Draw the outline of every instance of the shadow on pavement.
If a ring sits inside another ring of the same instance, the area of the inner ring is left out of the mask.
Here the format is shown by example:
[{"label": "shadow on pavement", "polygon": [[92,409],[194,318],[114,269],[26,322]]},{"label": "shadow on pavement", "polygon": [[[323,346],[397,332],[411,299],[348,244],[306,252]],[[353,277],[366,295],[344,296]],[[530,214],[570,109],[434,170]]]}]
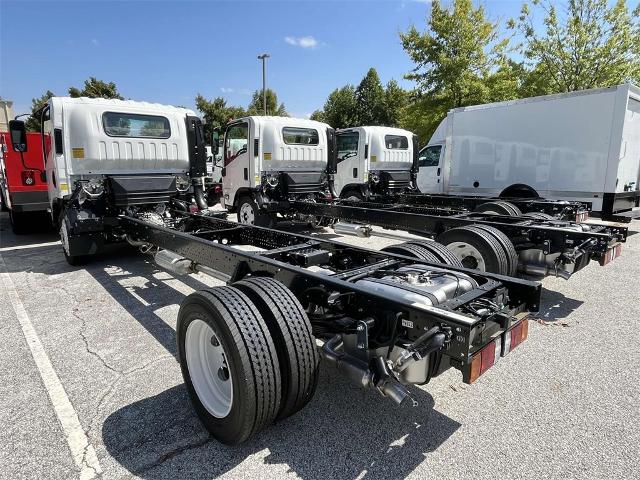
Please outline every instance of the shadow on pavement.
[{"label": "shadow on pavement", "polygon": [[543,287],[542,292],[540,310],[536,317],[546,322],[555,322],[568,317],[573,312],[579,308],[584,302],[582,301],[569,298],[557,291],[549,290]]},{"label": "shadow on pavement", "polygon": [[183,384],[117,410],[105,420],[102,430],[104,445],[111,456],[134,475],[149,479],[162,478],[209,478],[228,472],[251,456],[267,450],[264,463],[285,465],[287,470],[305,478],[403,478],[424,461],[426,454],[435,450],[459,428],[460,424],[435,410],[433,398],[423,390],[412,389],[419,407],[399,407],[371,391],[365,391],[351,385],[330,367],[324,363],[316,396],[309,406],[289,419],[268,428],[240,446],[228,447],[210,438],[195,416]]}]

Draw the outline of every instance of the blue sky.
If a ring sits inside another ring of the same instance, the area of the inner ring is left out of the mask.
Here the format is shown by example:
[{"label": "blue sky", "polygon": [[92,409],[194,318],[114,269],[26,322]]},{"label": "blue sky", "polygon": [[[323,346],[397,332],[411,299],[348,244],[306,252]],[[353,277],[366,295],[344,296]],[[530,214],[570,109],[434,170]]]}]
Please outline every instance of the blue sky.
[{"label": "blue sky", "polygon": [[[375,67],[385,83],[393,77],[407,87],[412,85],[401,78],[413,67],[401,46],[398,34],[413,24],[423,30],[429,9],[429,2],[408,0],[312,1],[108,1],[41,2],[0,0],[0,97],[14,101],[16,114],[26,112],[32,99],[49,89],[58,95],[66,95],[69,86],[80,86],[89,75],[115,82],[125,98],[193,107],[195,94],[200,93],[207,97],[224,96],[231,105],[247,106],[252,91],[261,88],[261,66],[256,56],[265,51],[271,54],[267,69],[267,86],[274,88],[292,116],[304,116],[321,107],[330,91],[347,83],[357,84],[369,67]],[[484,1],[489,17],[507,19],[518,14],[522,1]]]}]

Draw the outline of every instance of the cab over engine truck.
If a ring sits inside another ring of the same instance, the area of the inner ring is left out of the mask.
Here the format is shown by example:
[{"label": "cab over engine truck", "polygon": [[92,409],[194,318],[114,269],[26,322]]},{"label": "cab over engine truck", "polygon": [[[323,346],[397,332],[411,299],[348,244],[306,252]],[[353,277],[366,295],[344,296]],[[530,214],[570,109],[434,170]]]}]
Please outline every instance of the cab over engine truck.
[{"label": "cab over engine truck", "polygon": [[127,240],[127,235],[118,226],[117,217],[125,213],[161,223],[166,208],[171,207],[183,210],[208,208],[203,192],[206,173],[206,153],[202,139],[201,121],[191,110],[142,102],[100,99],[52,97],[39,113],[44,143],[51,146],[45,150],[45,165],[50,210],[53,223],[59,231],[66,259],[72,265],[84,262],[89,255],[97,254],[105,243]]},{"label": "cab over engine truck", "polygon": [[327,169],[335,154],[335,131],[327,124],[310,120],[284,117],[252,116],[238,119],[228,124],[224,134],[224,155],[222,207],[237,212],[239,222],[268,227],[274,226],[277,212],[286,213],[289,209],[289,201],[299,199],[313,200],[330,197]]},{"label": "cab over engine truck", "polygon": [[31,223],[46,220],[46,213],[48,206],[48,200],[46,180],[44,177],[43,146],[40,133],[27,133],[20,145],[27,144],[27,151],[19,151],[15,149],[8,132],[0,132],[0,200],[3,210],[8,210],[12,229],[15,234],[24,233],[29,227]]},{"label": "cab over engine truck", "polygon": [[[336,242],[213,218],[211,210],[190,211],[188,200],[192,194],[200,204],[206,157],[200,121],[187,110],[135,102],[52,98],[42,112],[43,136],[53,142],[46,164],[52,210],[58,217],[65,256],[74,263],[78,256],[93,253],[103,241],[125,239],[153,257],[157,264],[177,276],[197,272],[220,278],[231,285],[195,291],[181,302],[176,325],[178,359],[193,407],[206,428],[221,442],[239,444],[270,424],[293,415],[311,401],[318,383],[319,354],[315,338],[325,340],[321,352],[335,373],[340,372],[360,387],[374,389],[399,404],[414,404],[410,385],[423,384],[451,368],[459,370],[465,383],[472,383],[527,339],[529,312],[539,309],[540,287],[537,283],[427,261],[397,253],[373,251]],[[11,140],[22,148],[24,124],[11,123]],[[317,142],[310,131],[293,131],[297,144]],[[313,172],[311,194],[322,194],[320,168]],[[318,129],[317,144],[327,145],[320,137],[329,135],[323,124],[307,124],[307,129]],[[254,155],[253,141],[235,151]],[[274,170],[278,183],[294,173]],[[412,253],[427,253],[418,244]],[[286,186],[300,187],[299,180]]]},{"label": "cab over engine truck", "polygon": [[416,192],[416,177],[418,170],[417,156],[418,148],[417,136],[406,130],[396,128],[376,126],[362,126],[337,131],[337,170],[333,183],[333,196],[338,198],[356,201]]}]

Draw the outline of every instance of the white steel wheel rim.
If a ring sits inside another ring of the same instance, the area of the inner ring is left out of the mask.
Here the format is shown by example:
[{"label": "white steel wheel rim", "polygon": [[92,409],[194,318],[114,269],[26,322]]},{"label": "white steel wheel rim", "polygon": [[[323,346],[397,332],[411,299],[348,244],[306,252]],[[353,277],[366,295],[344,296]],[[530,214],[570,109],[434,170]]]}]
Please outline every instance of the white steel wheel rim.
[{"label": "white steel wheel rim", "polygon": [[248,203],[243,203],[240,209],[240,219],[241,223],[246,224],[254,224],[255,219],[255,215],[252,206]]},{"label": "white steel wheel rim", "polygon": [[465,259],[473,258],[477,264],[474,268],[481,271],[486,271],[486,264],[484,258],[478,249],[468,243],[458,241],[460,242],[453,242],[446,245],[465,266]]},{"label": "white steel wheel rim", "polygon": [[210,414],[217,418],[224,418],[229,414],[233,401],[233,382],[230,369],[227,361],[228,357],[218,337],[208,323],[200,319],[194,319],[189,325],[186,332],[185,345],[186,361],[192,384],[201,403]]}]

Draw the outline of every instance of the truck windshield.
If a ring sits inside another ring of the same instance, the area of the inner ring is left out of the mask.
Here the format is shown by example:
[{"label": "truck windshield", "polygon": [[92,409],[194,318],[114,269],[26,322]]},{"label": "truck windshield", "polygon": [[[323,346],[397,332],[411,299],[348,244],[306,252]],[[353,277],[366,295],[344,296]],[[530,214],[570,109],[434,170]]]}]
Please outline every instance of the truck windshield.
[{"label": "truck windshield", "polygon": [[356,156],[358,151],[359,135],[360,134],[356,131],[352,132],[337,133],[337,155],[338,161],[341,161],[351,157]]}]

